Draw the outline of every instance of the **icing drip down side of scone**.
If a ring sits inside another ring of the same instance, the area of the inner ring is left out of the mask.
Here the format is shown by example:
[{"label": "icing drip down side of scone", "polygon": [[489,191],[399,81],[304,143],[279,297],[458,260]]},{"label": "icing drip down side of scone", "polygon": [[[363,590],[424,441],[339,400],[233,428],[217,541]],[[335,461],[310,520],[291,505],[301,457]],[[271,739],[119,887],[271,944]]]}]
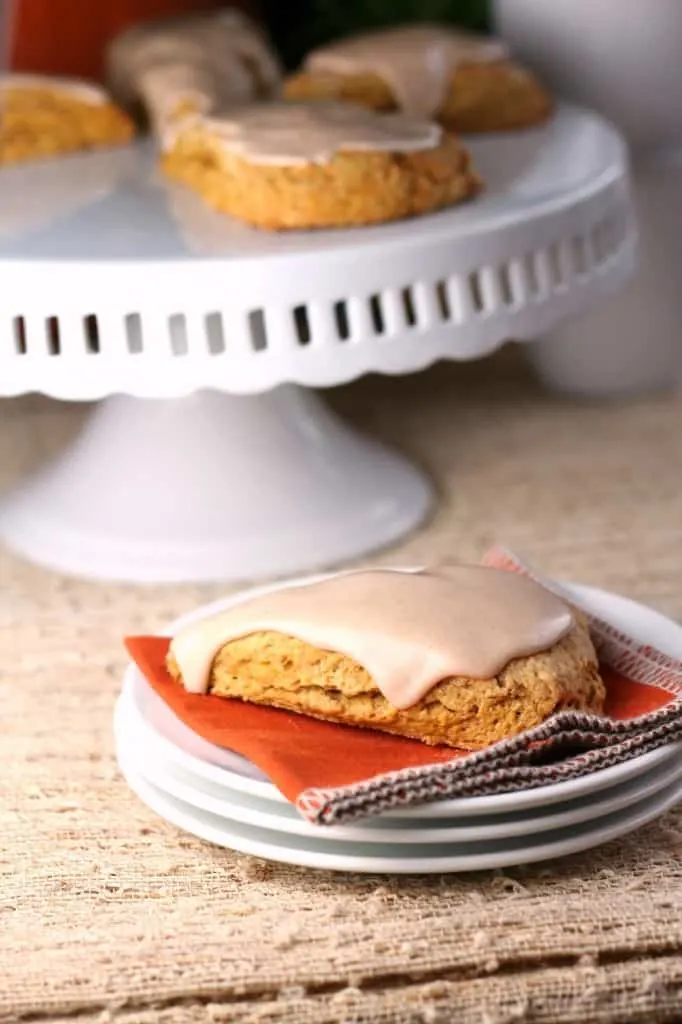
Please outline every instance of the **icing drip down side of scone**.
[{"label": "icing drip down side of scone", "polygon": [[[330,101],[303,103],[274,103],[245,107],[228,113],[219,119],[197,118],[196,126],[205,131],[225,150],[253,164],[280,166],[301,166],[327,163],[341,151],[370,152],[413,152],[433,149],[441,142],[442,130],[437,124],[399,114],[382,114],[347,103]],[[191,127],[189,120],[177,125],[177,131],[183,131]],[[172,145],[172,128],[165,141]]]},{"label": "icing drip down side of scone", "polygon": [[309,53],[304,68],[314,73],[348,76],[353,75],[374,74],[390,87],[399,108],[410,115],[429,118],[434,117],[444,101],[451,77],[460,65],[490,63],[506,59],[509,51],[503,42],[443,26],[425,24],[402,27],[345,38]]},{"label": "icing drip down side of scone", "polygon": [[228,642],[260,631],[275,631],[322,649],[342,653],[364,667],[388,702],[399,710],[412,707],[440,682],[450,677],[493,678],[515,659],[547,651],[574,627],[574,616],[567,604],[532,580],[514,573],[476,566],[451,566],[413,573],[384,570],[342,574],[315,584],[278,590],[186,627],[171,642],[170,651],[187,691],[204,694],[209,689],[212,664],[218,651]]},{"label": "icing drip down side of scone", "polygon": [[172,116],[187,113],[217,113],[226,105],[249,102],[274,96],[280,89],[282,73],[278,60],[258,26],[239,11],[227,10],[178,17],[137,25],[118,36],[110,46],[108,54],[109,78],[114,95],[127,106],[140,98],[154,127],[158,132]]}]

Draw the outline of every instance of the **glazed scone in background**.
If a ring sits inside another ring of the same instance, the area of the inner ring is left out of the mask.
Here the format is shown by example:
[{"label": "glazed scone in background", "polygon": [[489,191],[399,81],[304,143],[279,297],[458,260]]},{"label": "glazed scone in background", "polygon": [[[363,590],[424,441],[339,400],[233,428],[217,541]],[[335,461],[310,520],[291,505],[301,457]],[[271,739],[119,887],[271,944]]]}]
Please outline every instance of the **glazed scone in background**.
[{"label": "glazed scone in background", "polygon": [[92,84],[65,79],[19,74],[0,75],[0,165],[58,156],[89,149],[119,145],[129,142],[135,133],[131,119],[115,105],[104,91]]},{"label": "glazed scone in background", "polygon": [[414,25],[385,30],[340,40],[311,52],[300,71],[287,78],[284,95],[291,100],[341,99],[378,110],[402,109],[410,113],[435,118],[450,131],[469,133],[514,130],[542,123],[552,112],[552,100],[534,75],[511,60],[502,42],[436,25]]},{"label": "glazed scone in background", "polygon": [[154,127],[158,127],[175,109],[192,110],[206,114],[219,112],[230,104],[251,102],[272,98],[280,91],[282,76],[279,60],[260,25],[240,12],[228,8],[217,11],[201,11],[193,14],[141,23],[121,33],[110,43],[107,53],[107,79],[113,95],[126,107],[143,111]]},{"label": "glazed scone in background", "polygon": [[[261,228],[274,230],[361,226],[404,218],[444,208],[476,195],[482,186],[467,151],[456,139],[427,122],[367,111],[347,103],[278,104],[258,107],[230,119],[198,119],[180,126],[161,157],[164,172],[196,190],[211,207]],[[266,154],[254,142],[255,132],[260,142],[266,134],[271,143]]]}]

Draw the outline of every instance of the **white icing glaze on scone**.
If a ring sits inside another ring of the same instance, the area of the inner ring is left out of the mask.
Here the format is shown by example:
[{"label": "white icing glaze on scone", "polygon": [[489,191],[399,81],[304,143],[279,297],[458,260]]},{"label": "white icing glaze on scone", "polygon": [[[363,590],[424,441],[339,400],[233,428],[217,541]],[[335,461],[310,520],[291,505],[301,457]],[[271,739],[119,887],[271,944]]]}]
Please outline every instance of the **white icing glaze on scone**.
[{"label": "white icing glaze on scone", "polygon": [[215,88],[211,74],[204,68],[190,64],[153,65],[141,74],[139,80],[139,90],[149,117],[155,135],[162,140],[171,132],[174,124],[188,116],[209,114],[215,105]]},{"label": "white icing glaze on scone", "polygon": [[548,650],[575,626],[571,607],[530,578],[496,569],[459,565],[411,573],[391,571],[351,572],[315,584],[281,589],[192,624],[179,632],[169,645],[186,689],[199,694],[207,691],[214,657],[226,642],[257,632],[273,631],[296,638],[315,647],[342,653],[367,669],[385,698],[396,708],[411,708],[442,680],[452,677],[493,678],[514,659]]},{"label": "white icing glaze on scone", "polygon": [[56,93],[61,93],[87,104],[95,106],[101,106],[111,102],[109,95],[104,89],[93,83],[77,79],[34,74],[16,73],[2,73],[0,77],[0,102],[3,94],[9,91],[34,90],[44,90]]},{"label": "white icing glaze on scone", "polygon": [[375,74],[389,86],[400,109],[414,116],[434,117],[443,104],[450,80],[457,67],[463,64],[491,63],[508,57],[507,47],[502,41],[438,25],[420,24],[399,27],[345,38],[314,50],[306,59],[304,67],[311,72],[346,76],[367,73]]},{"label": "white icing glaze on scone", "polygon": [[189,118],[170,127],[164,138],[164,146],[171,147],[180,132],[188,128],[198,128],[212,137],[226,150],[253,164],[284,166],[299,166],[328,163],[340,151],[385,152],[411,152],[432,149],[438,145],[442,137],[442,130],[432,122],[414,119],[401,114],[383,114],[341,102],[311,102],[307,103],[278,103],[254,105],[230,112],[221,118]]}]

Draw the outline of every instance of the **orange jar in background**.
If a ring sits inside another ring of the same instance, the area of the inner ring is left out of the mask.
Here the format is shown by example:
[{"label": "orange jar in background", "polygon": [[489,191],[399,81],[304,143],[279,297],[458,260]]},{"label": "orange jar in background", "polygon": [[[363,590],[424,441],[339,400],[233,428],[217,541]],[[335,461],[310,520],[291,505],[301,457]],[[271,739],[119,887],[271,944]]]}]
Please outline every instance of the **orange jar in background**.
[{"label": "orange jar in background", "polygon": [[107,41],[119,31],[138,21],[225,6],[252,10],[254,5],[247,0],[224,1],[218,0],[8,0],[0,0],[0,13],[9,8],[11,30],[8,50],[10,67],[15,70],[71,75],[99,79],[103,72],[103,57]]}]

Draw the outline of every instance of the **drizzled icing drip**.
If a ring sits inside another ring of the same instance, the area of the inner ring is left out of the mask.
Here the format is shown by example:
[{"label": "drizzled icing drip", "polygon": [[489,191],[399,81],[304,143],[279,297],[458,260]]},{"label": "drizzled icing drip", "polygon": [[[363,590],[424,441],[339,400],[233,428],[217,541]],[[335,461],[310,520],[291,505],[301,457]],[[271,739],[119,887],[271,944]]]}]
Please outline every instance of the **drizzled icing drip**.
[{"label": "drizzled icing drip", "polygon": [[182,131],[193,123],[204,129],[228,151],[245,158],[251,163],[286,166],[328,163],[339,151],[402,152],[430,149],[438,145],[442,135],[441,129],[434,124],[397,114],[381,114],[341,102],[259,104],[228,113],[219,119],[207,118],[188,119],[170,128],[164,140],[166,145],[171,144],[176,131]]},{"label": "drizzled icing drip", "polygon": [[146,108],[155,131],[160,135],[178,117],[187,112],[206,114],[219,112],[226,107],[274,95],[280,88],[281,69],[266,40],[254,23],[237,11],[220,11],[180,17],[136,26],[114,39],[108,54],[109,73],[112,89],[122,102],[130,104],[139,96]]},{"label": "drizzled icing drip", "polygon": [[374,32],[342,39],[313,51],[306,60],[305,67],[312,72],[346,75],[373,74],[382,79],[390,88],[400,109],[415,116],[433,117],[441,107],[446,96],[450,79],[459,65],[474,63],[488,63],[506,58],[508,50],[501,41],[442,26],[422,24]]},{"label": "drizzled icing drip", "polygon": [[152,66],[141,74],[139,80],[139,90],[149,117],[153,131],[164,148],[167,141],[175,137],[174,129],[192,118],[209,114],[216,106],[216,92],[211,74],[199,65],[177,64]]},{"label": "drizzled icing drip", "polygon": [[281,589],[190,625],[177,634],[170,647],[187,690],[199,693],[207,691],[212,663],[220,648],[229,641],[259,631],[276,631],[320,648],[340,652],[365,667],[389,703],[398,708],[412,707],[443,679],[451,677],[492,678],[514,659],[549,649],[574,627],[574,618],[568,605],[535,582],[517,574],[475,566],[448,566],[414,573],[387,571],[347,573],[313,585]]}]

